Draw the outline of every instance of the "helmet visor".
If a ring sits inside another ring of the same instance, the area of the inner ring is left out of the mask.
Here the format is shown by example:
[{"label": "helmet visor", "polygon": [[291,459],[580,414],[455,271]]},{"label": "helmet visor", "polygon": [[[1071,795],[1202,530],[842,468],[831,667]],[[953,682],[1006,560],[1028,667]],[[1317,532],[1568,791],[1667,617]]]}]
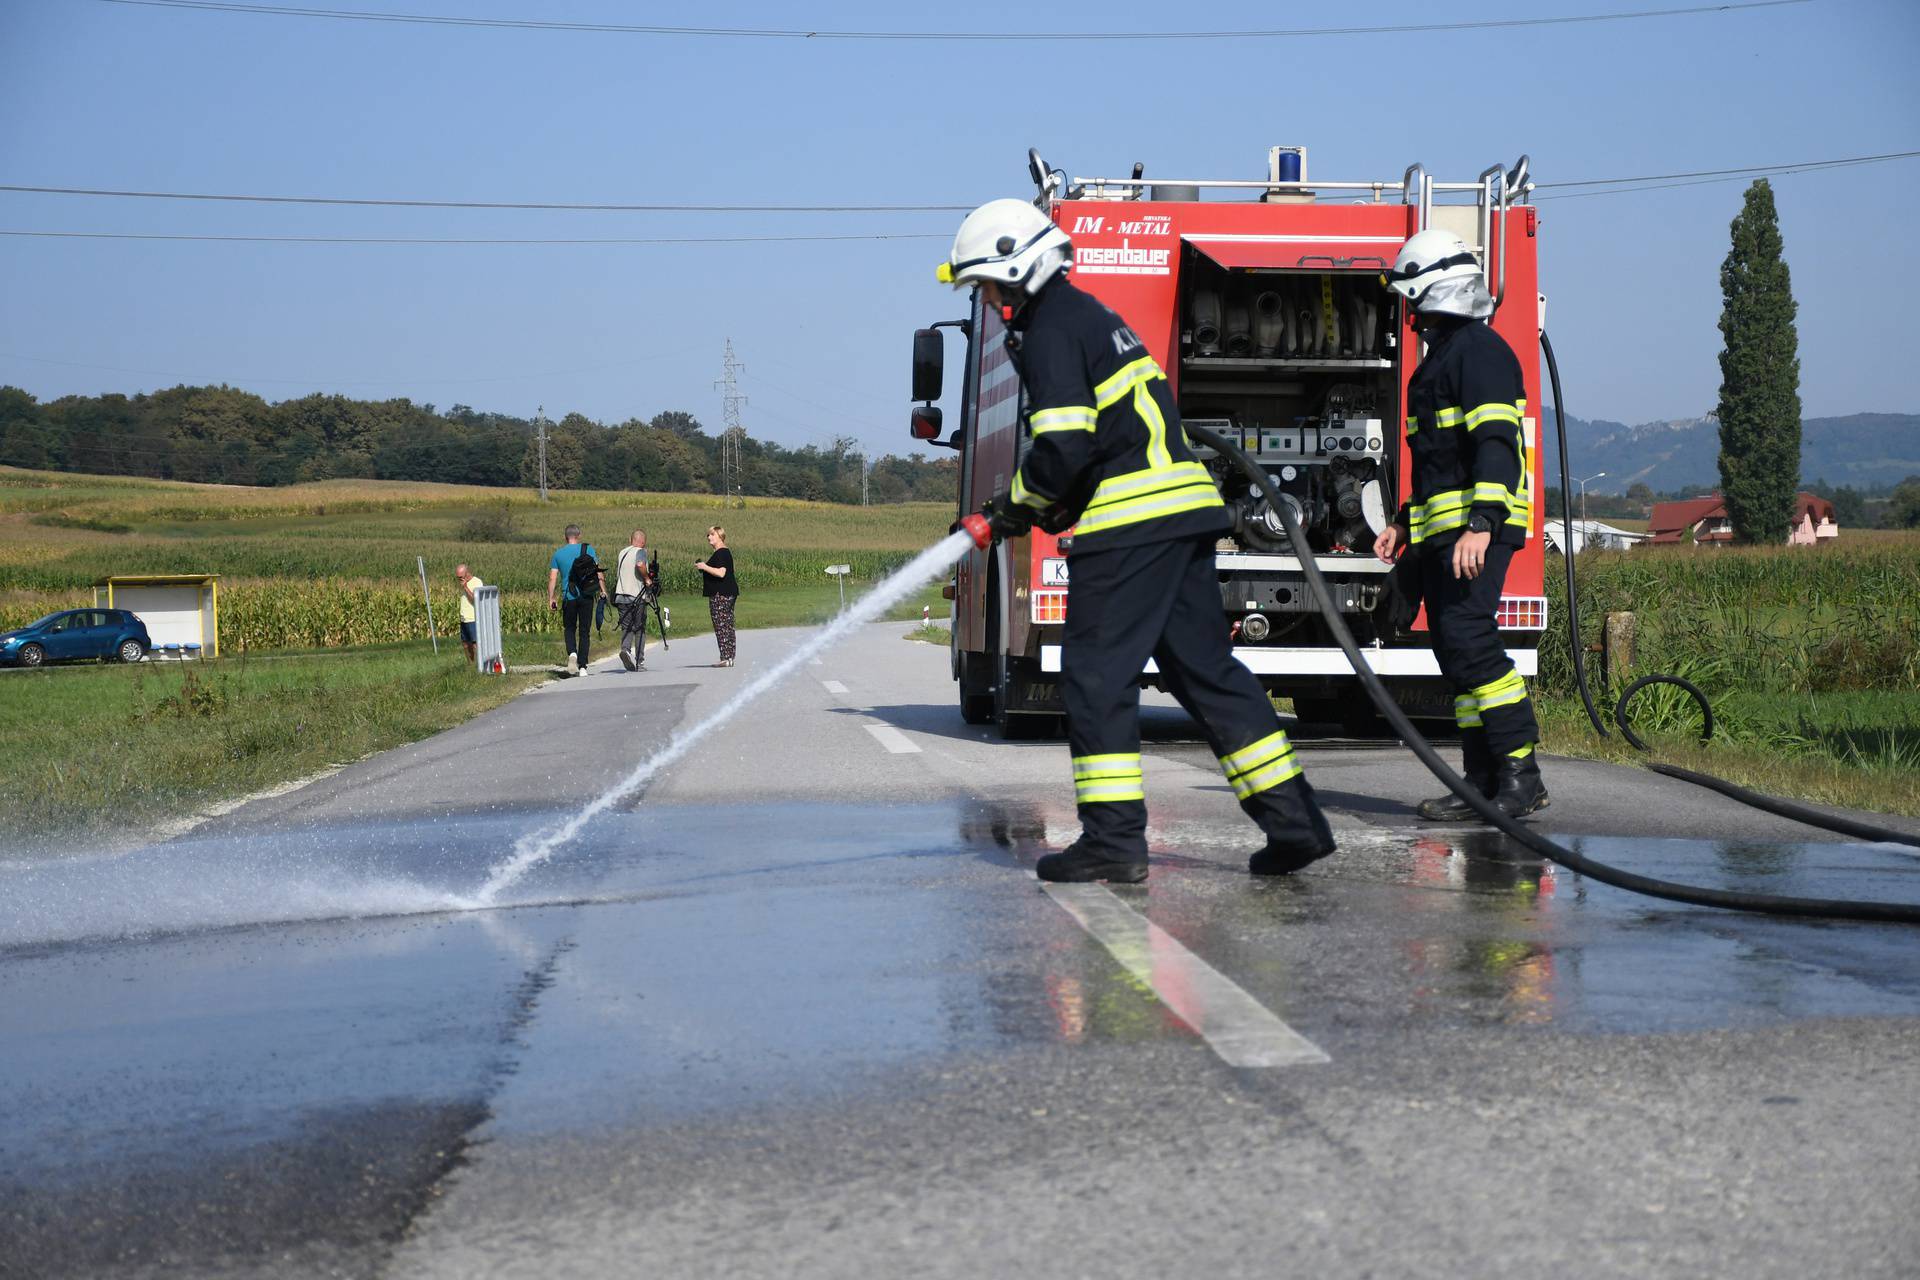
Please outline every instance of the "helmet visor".
[{"label": "helmet visor", "polygon": [[1397,288],[1402,285],[1409,285],[1418,278],[1432,272],[1442,271],[1458,266],[1479,264],[1476,255],[1470,251],[1463,251],[1426,264],[1416,261],[1398,262],[1381,280],[1390,287]]}]

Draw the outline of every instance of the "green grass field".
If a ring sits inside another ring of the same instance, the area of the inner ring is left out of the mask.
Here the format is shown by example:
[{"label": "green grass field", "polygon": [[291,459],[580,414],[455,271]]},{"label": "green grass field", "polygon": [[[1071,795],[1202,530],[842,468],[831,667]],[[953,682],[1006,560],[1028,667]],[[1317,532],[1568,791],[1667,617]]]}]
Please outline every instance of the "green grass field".
[{"label": "green grass field", "polygon": [[[736,619],[742,628],[818,624],[834,616],[842,597],[826,565],[850,563],[849,599],[943,534],[953,514],[939,503],[865,508],[754,499],[728,510],[710,496],[563,492],[547,505],[526,491],[362,481],[258,489],[0,469],[0,629],[94,600],[92,583],[110,574],[188,572],[220,574],[221,661],[198,666],[76,667],[0,676],[0,770],[15,831],[86,835],[188,812],[437,732],[503,701],[539,677],[482,678],[465,667],[458,644],[454,565],[463,561],[504,592],[505,656],[514,664],[556,663],[562,658],[558,616],[546,607],[547,562],[568,523],[579,523],[608,563],[637,526],[660,554],[674,642],[711,654],[710,623],[693,561],[707,555],[707,526],[726,526],[743,588]],[[919,621],[924,606],[944,623],[947,608],[936,583],[893,610],[890,618]],[[426,557],[442,651],[432,655],[415,557]],[[610,653],[618,641],[610,619],[595,648]]]},{"label": "green grass field", "polygon": [[[1652,548],[1583,554],[1578,564],[1584,641],[1596,645],[1608,612],[1633,612],[1637,631],[1633,666],[1601,690],[1597,655],[1588,654],[1589,675],[1607,712],[1630,676],[1663,671],[1689,679],[1710,696],[1718,723],[1714,742],[1701,746],[1693,711],[1676,691],[1655,689],[1636,699],[1630,714],[1657,748],[1655,757],[1774,793],[1892,812],[1920,814],[1920,533],[1844,533],[1838,545],[1812,548]],[[1644,759],[1618,742],[1595,737],[1576,697],[1564,629],[1565,591],[1556,557],[1546,577],[1555,629],[1543,640],[1538,693],[1551,751],[1626,760]]]},{"label": "green grass field", "polygon": [[426,644],[412,643],[383,650],[239,662],[89,666],[0,676],[0,775],[5,777],[10,840],[32,846],[49,833],[80,840],[97,833],[137,831],[154,820],[187,813],[439,732],[516,695],[545,676],[480,677],[467,667],[456,645],[435,656]]},{"label": "green grass field", "polygon": [[[151,699],[178,670],[57,672],[7,677],[8,777],[22,814],[65,825],[117,807],[153,813],[273,783],[446,726],[512,691],[497,682],[475,687],[446,645],[439,666],[419,655],[428,630],[414,557],[426,556],[443,638],[458,620],[451,571],[461,560],[505,591],[506,655],[517,664],[559,660],[558,618],[545,607],[546,562],[566,523],[577,522],[609,558],[637,525],[660,551],[676,643],[712,644],[695,569],[710,523],[728,527],[742,582],[741,627],[819,624],[840,607],[826,564],[852,563],[854,593],[940,536],[952,516],[944,504],[860,508],[764,499],[725,511],[711,496],[615,493],[560,494],[546,506],[526,491],[360,481],[252,489],[0,469],[0,627],[92,601],[92,582],[114,572],[205,572],[221,574],[221,644],[229,660],[204,669],[209,680],[229,679],[239,654],[312,653],[315,661],[283,664],[296,685],[229,686],[227,706],[252,705],[247,724],[211,716],[115,720],[104,708],[129,706],[127,687]],[[1662,757],[1787,795],[1920,814],[1920,534],[1848,531],[1836,547],[1751,549],[1653,548],[1584,554],[1580,566],[1585,641],[1597,641],[1605,613],[1631,609],[1640,622],[1635,672],[1671,671],[1697,681],[1713,699],[1723,728],[1713,746],[1691,744],[1680,709],[1648,698],[1634,712],[1658,736]],[[1594,737],[1579,713],[1564,634],[1553,630],[1543,643],[1537,687],[1550,750],[1638,759]],[[184,731],[198,744],[172,772],[149,777],[115,764],[121,755]],[[889,615],[944,623],[947,607],[933,585]],[[405,682],[409,695],[390,717],[373,706],[380,680]],[[1552,561],[1547,582],[1554,619],[1564,617],[1564,586]],[[248,743],[292,734],[300,750],[254,751]],[[304,699],[328,705],[339,694],[337,717],[302,717]],[[321,655],[359,647],[367,661],[330,662]],[[944,644],[938,625],[918,637]]]}]

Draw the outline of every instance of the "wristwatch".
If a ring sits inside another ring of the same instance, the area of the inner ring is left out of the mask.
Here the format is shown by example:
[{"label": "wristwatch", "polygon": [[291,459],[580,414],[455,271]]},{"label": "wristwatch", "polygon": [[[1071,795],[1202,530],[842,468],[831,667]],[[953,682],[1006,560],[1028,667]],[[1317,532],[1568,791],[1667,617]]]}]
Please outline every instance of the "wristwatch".
[{"label": "wristwatch", "polygon": [[1481,514],[1476,513],[1471,515],[1468,524],[1468,530],[1473,533],[1483,534],[1492,532],[1492,523],[1487,517]]}]

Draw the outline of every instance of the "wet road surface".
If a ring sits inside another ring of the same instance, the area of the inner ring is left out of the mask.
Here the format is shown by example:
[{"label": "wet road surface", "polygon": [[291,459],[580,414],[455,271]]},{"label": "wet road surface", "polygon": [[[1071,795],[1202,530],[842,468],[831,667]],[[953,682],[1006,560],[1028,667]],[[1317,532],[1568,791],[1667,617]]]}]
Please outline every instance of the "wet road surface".
[{"label": "wet road surface", "polygon": [[[1146,888],[1041,889],[1030,863],[1074,834],[1063,745],[995,743],[957,720],[941,651],[902,642],[900,625],[875,627],[724,729],[478,911],[471,898],[516,840],[559,820],[737,687],[740,673],[693,668],[711,654],[654,653],[644,677],[604,671],[527,697],[458,730],[233,814],[191,839],[124,857],[0,865],[0,1275],[1262,1275],[1315,1266],[1328,1274],[1904,1275],[1920,1242],[1920,956],[1912,930],[1771,920],[1652,902],[1570,875],[1479,831],[1422,827],[1406,807],[1434,786],[1393,750],[1307,751],[1309,773],[1333,807],[1343,853],[1286,882],[1246,877],[1249,834],[1205,749],[1175,714],[1153,713],[1147,767],[1157,865]],[[1595,857],[1677,880],[1778,892],[1920,899],[1920,857],[1899,847],[1839,843],[1677,782],[1610,766],[1553,761],[1544,821]],[[755,632],[744,666],[794,637]]]}]

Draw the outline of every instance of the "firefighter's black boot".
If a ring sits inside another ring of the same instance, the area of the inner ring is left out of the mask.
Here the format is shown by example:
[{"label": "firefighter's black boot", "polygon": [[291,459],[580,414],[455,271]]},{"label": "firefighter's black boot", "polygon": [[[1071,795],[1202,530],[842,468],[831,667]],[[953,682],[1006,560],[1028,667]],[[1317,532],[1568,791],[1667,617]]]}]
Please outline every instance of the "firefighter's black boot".
[{"label": "firefighter's black boot", "polygon": [[1089,848],[1077,840],[1065,850],[1041,856],[1036,865],[1036,875],[1043,881],[1078,883],[1102,881],[1129,884],[1143,883],[1147,879],[1148,865],[1145,860],[1115,859],[1103,851]]},{"label": "firefighter's black boot", "polygon": [[1524,817],[1548,806],[1550,802],[1538,765],[1535,752],[1530,749],[1524,757],[1501,756],[1496,761],[1497,788],[1491,799],[1505,815],[1514,818]]},{"label": "firefighter's black boot", "polygon": [[1267,821],[1261,824],[1268,834],[1268,844],[1249,859],[1249,873],[1260,876],[1275,876],[1291,874],[1334,852],[1336,847],[1333,835],[1315,796],[1303,776],[1298,776],[1260,795],[1244,806],[1258,821],[1261,809],[1284,813],[1288,819],[1285,827]]},{"label": "firefighter's black boot", "polygon": [[[1493,798],[1498,786],[1494,762],[1483,728],[1463,728],[1461,732],[1462,775],[1486,797]],[[1450,792],[1445,795],[1420,801],[1415,810],[1422,819],[1445,822],[1481,821],[1479,815],[1458,796]]]}]

